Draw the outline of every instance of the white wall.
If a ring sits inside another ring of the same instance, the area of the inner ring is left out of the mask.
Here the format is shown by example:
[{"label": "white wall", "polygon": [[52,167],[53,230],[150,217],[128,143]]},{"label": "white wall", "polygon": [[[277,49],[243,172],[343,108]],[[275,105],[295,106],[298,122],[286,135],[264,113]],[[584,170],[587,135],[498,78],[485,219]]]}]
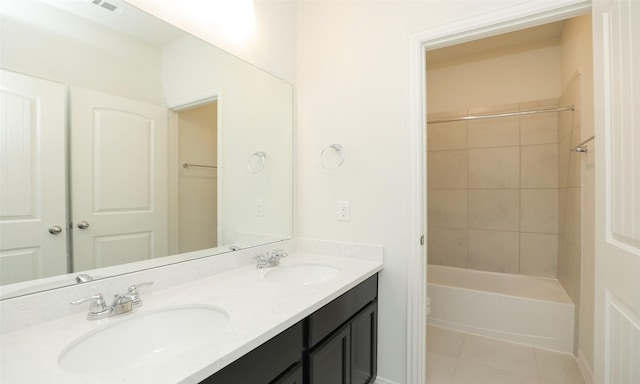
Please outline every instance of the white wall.
[{"label": "white wall", "polygon": [[[293,230],[291,220],[293,215],[291,203],[293,191],[291,166],[293,154],[292,147],[293,97],[291,85],[266,73],[259,69],[203,42],[187,35],[165,47],[163,51],[163,83],[166,96],[170,108],[178,101],[195,98],[212,91],[219,92],[218,107],[218,182],[219,244],[243,243],[257,241],[262,243],[265,237],[288,238]],[[264,171],[253,174],[247,170],[248,158],[258,150],[266,153]],[[264,215],[258,217],[255,213],[256,199],[264,202]]]},{"label": "white wall", "polygon": [[256,23],[253,33],[245,39],[235,39],[229,36],[218,26],[211,22],[203,21],[196,16],[200,13],[197,1],[191,1],[190,7],[182,0],[159,0],[155,1],[141,0],[126,0],[127,2],[184,30],[289,82],[295,83],[296,14],[296,2],[287,0],[281,1],[256,1],[254,6]]},{"label": "white wall", "polygon": [[0,24],[0,66],[6,69],[68,84],[141,101],[159,104],[163,102],[160,72],[161,51],[157,48],[110,29],[92,23],[46,4],[31,2],[7,2],[2,5],[3,18]]},{"label": "white wall", "polygon": [[[350,2],[303,2],[298,3],[297,80],[298,122],[297,158],[298,214],[297,232],[298,236],[385,245],[384,268],[380,278],[379,351],[378,377],[394,383],[406,383],[406,324],[407,264],[410,241],[418,241],[409,237],[409,155],[410,149],[408,124],[409,98],[409,35],[415,32],[518,3],[524,1],[494,2],[478,1],[378,2],[372,1]],[[323,148],[332,143],[342,144],[346,155],[344,165],[336,171],[325,171],[318,163],[318,155]],[[351,204],[351,222],[337,222],[337,200],[349,200]]]}]

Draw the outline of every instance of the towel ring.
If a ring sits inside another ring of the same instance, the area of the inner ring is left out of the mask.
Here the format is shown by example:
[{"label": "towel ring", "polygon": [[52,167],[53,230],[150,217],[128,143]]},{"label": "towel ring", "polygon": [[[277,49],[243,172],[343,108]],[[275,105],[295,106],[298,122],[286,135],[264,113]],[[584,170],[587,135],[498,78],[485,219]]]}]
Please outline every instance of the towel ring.
[{"label": "towel ring", "polygon": [[[265,152],[259,151],[250,155],[247,164],[248,171],[255,174],[261,172],[264,168],[266,155]],[[254,159],[254,157],[258,157],[259,163],[260,164],[252,166],[252,162]]]},{"label": "towel ring", "polygon": [[[338,168],[343,164],[345,156],[344,153],[342,146],[338,144],[331,144],[322,150],[320,154],[320,164],[324,169],[329,170],[334,170]],[[327,167],[329,166],[325,165],[325,159],[324,161],[325,154],[328,149],[332,149],[335,153],[340,155],[339,161],[338,161],[336,165],[332,167]]]}]

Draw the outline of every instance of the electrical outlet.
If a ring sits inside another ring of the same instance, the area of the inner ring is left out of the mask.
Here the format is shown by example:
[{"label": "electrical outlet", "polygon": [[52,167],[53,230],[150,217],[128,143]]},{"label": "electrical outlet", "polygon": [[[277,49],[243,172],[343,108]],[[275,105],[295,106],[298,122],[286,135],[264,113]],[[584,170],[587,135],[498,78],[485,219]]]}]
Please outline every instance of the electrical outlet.
[{"label": "electrical outlet", "polygon": [[348,201],[338,201],[338,221],[350,221],[350,202]]},{"label": "electrical outlet", "polygon": [[262,199],[256,199],[255,202],[255,216],[259,216],[260,217],[264,216],[264,203]]}]

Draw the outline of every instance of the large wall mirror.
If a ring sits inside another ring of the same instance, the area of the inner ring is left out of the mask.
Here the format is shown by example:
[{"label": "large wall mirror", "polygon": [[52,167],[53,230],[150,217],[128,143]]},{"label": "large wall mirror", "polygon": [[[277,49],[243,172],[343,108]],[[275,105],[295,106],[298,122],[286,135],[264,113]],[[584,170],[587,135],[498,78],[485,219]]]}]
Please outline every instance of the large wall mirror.
[{"label": "large wall mirror", "polygon": [[97,279],[292,238],[293,86],[122,1],[58,0],[0,0],[0,96],[0,299],[77,283],[79,273]]}]

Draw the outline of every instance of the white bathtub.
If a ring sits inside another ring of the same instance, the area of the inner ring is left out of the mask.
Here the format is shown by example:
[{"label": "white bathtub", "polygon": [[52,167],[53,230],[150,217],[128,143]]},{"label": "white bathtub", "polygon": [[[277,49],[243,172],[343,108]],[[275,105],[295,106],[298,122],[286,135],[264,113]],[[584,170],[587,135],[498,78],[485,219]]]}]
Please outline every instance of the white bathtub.
[{"label": "white bathtub", "polygon": [[575,307],[556,278],[552,279],[510,274],[497,273],[434,265],[428,265],[428,295],[430,302],[429,324],[454,329],[459,331],[481,335],[567,353],[573,353],[574,321]]}]

